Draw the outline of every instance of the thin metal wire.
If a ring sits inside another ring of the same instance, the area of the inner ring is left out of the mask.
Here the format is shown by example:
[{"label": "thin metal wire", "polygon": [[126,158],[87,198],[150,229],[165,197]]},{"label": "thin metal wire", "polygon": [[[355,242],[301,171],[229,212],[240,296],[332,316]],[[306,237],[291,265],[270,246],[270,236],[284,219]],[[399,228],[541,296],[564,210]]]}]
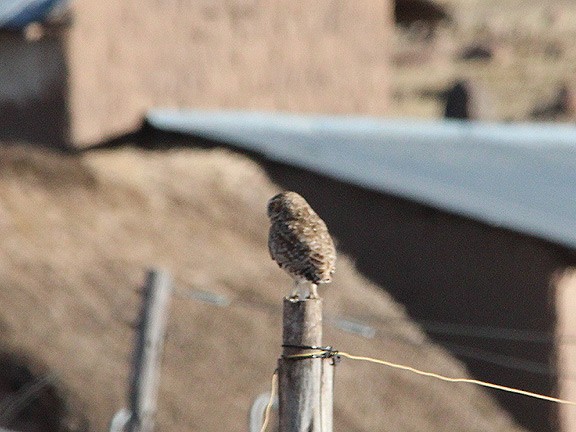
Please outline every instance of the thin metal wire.
[{"label": "thin metal wire", "polygon": [[[555,342],[560,345],[571,345],[576,341],[576,337],[569,335],[561,335],[555,336],[551,333],[538,331],[484,326],[474,326],[468,325],[414,320],[425,330],[434,334],[451,335],[482,339],[505,340],[520,342],[545,344]],[[552,376],[567,379],[575,379],[576,375],[559,373],[545,363],[492,352],[474,347],[453,344],[441,341],[436,342],[453,354],[482,361],[510,369],[547,376]],[[344,331],[351,332],[347,329],[337,324],[340,320],[349,321],[362,326],[364,332],[369,331],[369,336],[365,336],[357,330],[352,332],[363,337],[383,339],[397,338],[417,347],[424,344],[394,332],[394,324],[406,324],[408,320],[402,317],[390,319],[372,317],[365,321],[329,315],[325,321],[330,325]],[[249,302],[238,299],[226,303],[225,307],[243,307],[261,311],[273,315],[277,314],[279,310],[277,306],[263,302]],[[201,296],[180,293],[181,296],[198,301],[213,304],[213,302],[204,301]],[[378,327],[364,322],[377,323]]]},{"label": "thin metal wire", "polygon": [[364,361],[382,365],[402,370],[452,383],[466,383],[508,392],[561,404],[576,406],[576,402],[568,400],[510,387],[470,378],[448,377],[437,373],[421,370],[413,367],[365,356],[359,356],[331,349],[329,350],[322,348],[314,352],[308,353],[296,354],[283,357],[289,359],[321,358],[320,357],[326,358],[333,357],[337,358],[342,357],[354,360]]},{"label": "thin metal wire", "polygon": [[268,403],[266,406],[264,414],[264,418],[260,432],[265,432],[269,422],[271,410],[276,396],[278,383],[278,370],[275,370],[272,376],[271,387],[270,398]]},{"label": "thin metal wire", "polygon": [[431,372],[425,371],[419,369],[404,365],[370,357],[353,355],[345,352],[337,352],[337,355],[354,360],[365,361],[383,365],[394,368],[411,372],[416,374],[433,378],[452,383],[466,383],[522,395],[561,404],[576,406],[576,402],[564,399],[553,397],[532,392],[496,384],[479,380],[466,378],[454,378]]},{"label": "thin metal wire", "polygon": [[488,363],[505,368],[526,372],[532,374],[544,376],[560,377],[570,379],[576,378],[574,374],[559,373],[554,370],[550,364],[543,362],[529,360],[513,356],[493,352],[468,346],[444,342],[437,342],[444,348],[455,356],[464,357]]},{"label": "thin metal wire", "polygon": [[[463,383],[476,385],[502,391],[509,393],[513,393],[560,404],[576,406],[576,402],[568,400],[516,388],[470,378],[457,378],[449,377],[433,372],[424,371],[410,366],[370,357],[354,355],[349,353],[335,350],[329,347],[319,347],[315,352],[289,355],[282,358],[289,359],[291,358],[296,360],[310,358],[338,358],[342,357],[354,360],[364,361],[410,372],[420,375],[452,383]],[[301,347],[306,349],[309,347]]]},{"label": "thin metal wire", "polygon": [[[520,357],[502,354],[466,345],[455,344],[443,341],[436,341],[436,344],[440,345],[449,352],[456,356],[469,358],[492,364],[500,367],[539,375],[556,377],[566,379],[576,379],[576,373],[559,373],[548,363],[525,359]],[[410,345],[416,348],[426,348],[431,345],[431,341],[421,340],[415,340],[404,335],[388,330],[379,331],[375,338],[382,340],[396,340]]]},{"label": "thin metal wire", "polygon": [[[363,325],[367,328],[371,328],[373,323],[386,326],[389,330],[391,325],[397,324],[415,323],[419,325],[426,331],[432,334],[460,336],[483,339],[489,339],[541,344],[553,344],[572,345],[576,344],[576,335],[557,335],[552,332],[502,327],[487,326],[431,321],[398,317],[388,319],[384,318],[372,317],[366,320],[359,317],[351,319],[333,316],[327,319],[336,320],[341,319]],[[224,296],[214,295],[226,300],[228,306],[240,306],[272,313],[277,313],[279,308],[274,305],[262,302],[258,303],[248,302],[241,299],[229,299]],[[197,291],[205,295],[207,291],[193,290],[187,290],[177,293],[183,297],[211,304],[211,301],[205,301],[201,295],[195,295]]]}]

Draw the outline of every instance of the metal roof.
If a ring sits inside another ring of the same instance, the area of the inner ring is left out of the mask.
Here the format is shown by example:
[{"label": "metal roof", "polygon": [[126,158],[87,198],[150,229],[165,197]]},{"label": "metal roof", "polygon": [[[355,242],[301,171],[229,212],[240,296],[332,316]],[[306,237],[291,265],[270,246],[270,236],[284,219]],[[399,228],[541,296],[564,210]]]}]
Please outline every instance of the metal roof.
[{"label": "metal roof", "polygon": [[489,223],[546,239],[572,248],[576,248],[576,126],[554,124],[506,124],[454,121],[399,120],[363,117],[340,117],[252,112],[216,112],[154,109],[147,114],[148,122],[157,129],[181,132],[230,143],[248,150],[260,152],[269,159],[288,163],[372,189],[393,194]]},{"label": "metal roof", "polygon": [[15,29],[21,29],[34,22],[40,22],[46,19],[55,8],[67,2],[67,0],[0,0],[0,28]]}]

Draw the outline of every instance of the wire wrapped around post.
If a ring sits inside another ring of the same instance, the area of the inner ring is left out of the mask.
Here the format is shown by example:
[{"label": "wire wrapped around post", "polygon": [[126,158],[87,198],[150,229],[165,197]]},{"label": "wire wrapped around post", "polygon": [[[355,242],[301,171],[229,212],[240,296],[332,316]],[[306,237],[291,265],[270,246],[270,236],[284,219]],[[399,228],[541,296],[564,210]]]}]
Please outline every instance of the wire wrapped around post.
[{"label": "wire wrapped around post", "polygon": [[333,402],[333,385],[334,365],[333,356],[324,354],[327,347],[322,347],[322,299],[308,299],[302,300],[285,298],[283,306],[283,354],[278,361],[279,383],[279,406],[280,432],[332,432]]}]

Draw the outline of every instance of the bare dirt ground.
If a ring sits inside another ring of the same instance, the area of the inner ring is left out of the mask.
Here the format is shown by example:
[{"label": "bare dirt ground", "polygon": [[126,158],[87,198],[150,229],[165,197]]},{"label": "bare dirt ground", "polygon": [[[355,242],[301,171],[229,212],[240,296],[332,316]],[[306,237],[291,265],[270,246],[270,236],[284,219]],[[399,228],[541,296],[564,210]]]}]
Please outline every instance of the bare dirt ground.
[{"label": "bare dirt ground", "polygon": [[[410,32],[399,31],[395,33],[394,60],[391,77],[392,95],[391,116],[439,118],[442,114],[443,104],[433,93],[443,90],[457,79],[466,78],[478,82],[490,95],[494,110],[486,116],[496,120],[526,120],[534,107],[552,97],[560,84],[565,83],[571,88],[575,86],[576,56],[573,41],[576,36],[576,3],[565,0],[508,0],[504,1],[486,0],[438,0],[446,6],[454,18],[453,23],[440,28],[435,39],[428,41],[419,41],[410,36]],[[465,48],[478,44],[491,47],[495,56],[489,60],[461,60],[461,54]]]},{"label": "bare dirt ground", "polygon": [[[75,422],[64,430],[105,430],[115,411],[126,405],[126,392],[136,313],[139,306],[138,290],[149,267],[158,266],[171,270],[177,286],[170,313],[159,400],[158,426],[163,431],[245,431],[250,403],[257,394],[269,390],[270,379],[280,348],[280,308],[282,296],[290,289],[290,279],[271,262],[266,247],[267,223],[264,212],[266,200],[277,190],[251,160],[223,151],[186,150],[158,153],[129,150],[87,154],[81,157],[46,154],[22,148],[0,149],[0,341],[4,347],[27,356],[55,376],[67,397]],[[472,386],[448,384],[392,369],[345,360],[336,368],[336,430],[357,431],[519,431],[482,391]],[[425,339],[424,333],[407,321],[402,308],[380,289],[359,275],[349,259],[341,256],[334,285],[322,290],[328,314],[359,318],[379,328],[375,339],[367,339],[326,326],[325,341],[343,351],[378,357],[453,376],[465,375],[464,367]],[[218,307],[195,301],[188,296],[193,289],[214,292],[233,300],[231,307]]]}]

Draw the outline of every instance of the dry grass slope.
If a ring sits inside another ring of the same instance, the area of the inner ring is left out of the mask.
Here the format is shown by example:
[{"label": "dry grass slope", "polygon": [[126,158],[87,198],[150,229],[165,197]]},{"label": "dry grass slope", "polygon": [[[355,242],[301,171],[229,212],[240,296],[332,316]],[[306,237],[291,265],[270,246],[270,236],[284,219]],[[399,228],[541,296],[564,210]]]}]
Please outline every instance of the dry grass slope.
[{"label": "dry grass slope", "polygon": [[[68,389],[76,407],[86,413],[93,431],[104,430],[115,411],[125,405],[125,392],[133,338],[133,325],[139,302],[137,290],[149,266],[163,266],[174,274],[178,289],[172,305],[159,400],[159,431],[244,431],[251,399],[267,389],[280,347],[280,316],[257,308],[236,307],[218,308],[186,298],[187,289],[206,289],[239,300],[280,306],[282,296],[290,289],[290,279],[271,262],[266,249],[267,223],[263,209],[268,198],[277,191],[259,167],[244,157],[221,150],[206,151],[194,150],[152,153],[129,150],[72,157],[40,153],[27,148],[0,149],[0,343],[31,356],[57,374]],[[480,389],[438,382],[387,368],[344,360],[338,367],[336,377],[336,428],[348,431],[520,431]],[[440,349],[426,342],[422,331],[405,321],[404,310],[380,289],[359,275],[349,259],[342,257],[333,285],[323,290],[327,312],[388,321],[395,336],[367,340],[327,327],[324,341],[344,351],[379,357],[451,375],[465,375],[465,369]]]}]

